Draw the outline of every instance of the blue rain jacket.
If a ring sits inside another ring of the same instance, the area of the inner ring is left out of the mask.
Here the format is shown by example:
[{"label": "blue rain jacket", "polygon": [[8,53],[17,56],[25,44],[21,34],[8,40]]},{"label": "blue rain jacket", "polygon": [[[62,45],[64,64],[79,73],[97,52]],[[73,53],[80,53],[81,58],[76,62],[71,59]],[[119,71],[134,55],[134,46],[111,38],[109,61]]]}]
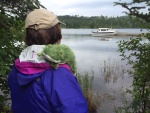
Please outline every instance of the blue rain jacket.
[{"label": "blue rain jacket", "polygon": [[30,74],[24,74],[19,71],[15,65],[14,66],[8,78],[8,82],[11,93],[12,107],[14,113],[88,113],[87,101],[86,100],[83,94],[75,76],[73,75],[71,71],[64,67],[60,67],[57,69],[50,68],[44,71],[38,73]]}]

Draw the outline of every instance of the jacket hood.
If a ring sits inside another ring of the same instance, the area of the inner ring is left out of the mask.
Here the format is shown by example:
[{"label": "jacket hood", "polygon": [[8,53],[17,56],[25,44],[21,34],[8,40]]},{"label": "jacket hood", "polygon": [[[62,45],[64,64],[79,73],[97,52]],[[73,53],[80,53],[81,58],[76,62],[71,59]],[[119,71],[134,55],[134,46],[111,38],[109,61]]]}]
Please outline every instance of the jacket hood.
[{"label": "jacket hood", "polygon": [[[24,62],[20,62],[19,59],[15,61],[15,67],[18,72],[17,73],[17,80],[20,86],[23,86],[28,84],[39,77],[40,76],[47,70],[51,68],[52,68],[49,64],[45,63],[38,63]],[[69,71],[70,69],[70,68],[68,64],[59,64],[59,67],[63,67],[68,69]]]},{"label": "jacket hood", "polygon": [[38,54],[42,52],[45,46],[46,45],[31,45],[33,46],[29,46],[23,50],[19,56],[20,63],[21,62],[26,62],[39,63],[46,62],[44,58],[43,57],[38,55]]},{"label": "jacket hood", "polygon": [[[42,45],[33,45],[28,47],[22,51],[19,57],[20,58],[15,61],[15,66],[18,72],[17,74],[17,78],[19,85],[26,85],[28,84],[40,76],[41,76],[42,73],[47,70],[53,67],[50,66],[50,64],[46,63],[45,59],[41,56],[38,56],[38,53],[42,52],[44,47],[46,46]],[[64,67],[70,70],[70,67],[66,64],[59,64],[59,67]]]},{"label": "jacket hood", "polygon": [[46,70],[52,67],[50,65],[46,63],[45,59],[42,57],[38,56],[38,53],[42,52],[44,47],[46,46],[44,45],[31,45],[33,46],[29,46],[23,50],[19,56],[19,57],[20,58],[15,61],[15,65],[16,69],[20,72],[17,73],[17,80],[20,86],[23,86],[28,84],[37,78]]},{"label": "jacket hood", "polygon": [[17,80],[20,86],[23,86],[28,84],[40,76],[41,76],[42,73],[46,70],[51,68],[51,66],[49,64],[45,63],[40,63],[24,62],[20,62],[19,58],[18,60],[15,61],[15,66],[17,70],[18,71],[19,71],[17,74]]},{"label": "jacket hood", "polygon": [[22,86],[26,85],[30,83],[34,80],[38,78],[42,73],[43,72],[39,73],[38,73],[30,75],[26,75],[22,73],[18,73],[17,76],[17,80],[20,86]]},{"label": "jacket hood", "polygon": [[30,75],[42,72],[50,68],[51,68],[50,64],[46,63],[33,63],[28,61],[24,62],[20,62],[20,61],[18,58],[15,62],[15,65],[18,71],[24,74],[28,74],[28,75],[32,74]]}]

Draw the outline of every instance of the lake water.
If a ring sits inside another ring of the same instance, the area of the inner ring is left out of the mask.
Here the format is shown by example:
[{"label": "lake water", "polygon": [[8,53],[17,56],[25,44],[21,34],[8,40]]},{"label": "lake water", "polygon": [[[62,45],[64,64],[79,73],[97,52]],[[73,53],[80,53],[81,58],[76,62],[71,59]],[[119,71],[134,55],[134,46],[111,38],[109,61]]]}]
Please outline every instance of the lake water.
[{"label": "lake water", "polygon": [[[62,43],[67,45],[72,48],[76,56],[78,71],[81,73],[87,72],[91,73],[94,72],[93,90],[97,92],[101,95],[104,95],[104,100],[105,100],[98,110],[98,113],[116,113],[113,111],[114,105],[117,106],[121,105],[120,100],[120,91],[121,89],[126,90],[124,89],[129,88],[132,82],[132,78],[129,78],[128,74],[126,73],[121,73],[131,67],[127,66],[126,65],[126,61],[122,61],[120,56],[118,56],[122,53],[117,52],[118,48],[118,46],[117,42],[121,40],[128,40],[132,37],[130,36],[116,36],[109,38],[97,37],[93,37],[91,36],[91,32],[97,30],[95,29],[62,29],[63,39],[62,38]],[[140,29],[118,29],[119,32],[134,33],[141,33]],[[109,65],[109,67],[113,68],[113,72],[110,77],[104,74],[104,68],[107,66],[105,65]],[[110,95],[111,97],[115,96],[115,100],[111,100],[106,98],[105,99],[106,95]],[[144,39],[143,41],[145,42],[148,40]],[[142,31],[145,32],[147,31]]]}]

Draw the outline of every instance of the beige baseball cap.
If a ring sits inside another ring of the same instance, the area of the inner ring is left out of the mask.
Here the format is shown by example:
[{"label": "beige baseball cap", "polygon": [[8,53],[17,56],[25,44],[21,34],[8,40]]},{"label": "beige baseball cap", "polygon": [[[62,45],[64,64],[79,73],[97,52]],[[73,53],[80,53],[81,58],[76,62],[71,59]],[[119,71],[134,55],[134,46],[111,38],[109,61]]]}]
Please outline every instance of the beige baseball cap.
[{"label": "beige baseball cap", "polygon": [[47,29],[52,27],[59,23],[61,24],[65,24],[64,25],[66,24],[58,20],[58,18],[54,13],[49,11],[45,9],[36,9],[34,10],[27,15],[25,22],[25,28],[31,28],[36,30],[41,29]]}]

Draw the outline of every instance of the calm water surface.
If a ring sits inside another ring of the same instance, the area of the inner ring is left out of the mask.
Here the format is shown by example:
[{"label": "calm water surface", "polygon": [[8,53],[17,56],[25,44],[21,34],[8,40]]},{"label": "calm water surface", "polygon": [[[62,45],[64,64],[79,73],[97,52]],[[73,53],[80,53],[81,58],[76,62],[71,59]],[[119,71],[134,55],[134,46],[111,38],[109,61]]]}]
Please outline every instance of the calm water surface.
[{"label": "calm water surface", "polygon": [[[126,70],[130,68],[129,66],[126,66],[126,61],[121,61],[120,53],[118,51],[117,53],[118,47],[118,46],[117,42],[121,40],[129,40],[131,36],[116,36],[109,38],[97,37],[93,37],[91,36],[91,32],[97,30],[95,29],[62,29],[63,39],[62,38],[62,43],[67,45],[72,48],[72,49],[75,53],[77,61],[78,71],[82,73],[87,72],[92,73],[90,72],[94,71],[94,77],[93,90],[97,91],[100,94],[108,94],[112,96],[116,95],[116,97],[115,101],[105,99],[105,101],[101,107],[99,108],[98,113],[100,112],[107,113],[114,113],[113,108],[114,108],[114,104],[117,106],[121,105],[120,104],[120,89],[124,89],[130,87],[132,80],[133,79],[129,78],[127,73],[124,73],[124,77],[121,70]],[[111,66],[112,67],[114,67],[114,70],[118,70],[114,73],[118,75],[114,77],[117,81],[114,84],[113,77],[110,77],[109,82],[110,83],[106,83],[105,77],[103,73],[102,72],[105,66],[104,65],[105,62]],[[119,32],[134,33],[141,33],[140,29],[118,29]],[[145,42],[148,40],[144,39],[143,41]],[[122,79],[123,76],[124,79]]]}]

